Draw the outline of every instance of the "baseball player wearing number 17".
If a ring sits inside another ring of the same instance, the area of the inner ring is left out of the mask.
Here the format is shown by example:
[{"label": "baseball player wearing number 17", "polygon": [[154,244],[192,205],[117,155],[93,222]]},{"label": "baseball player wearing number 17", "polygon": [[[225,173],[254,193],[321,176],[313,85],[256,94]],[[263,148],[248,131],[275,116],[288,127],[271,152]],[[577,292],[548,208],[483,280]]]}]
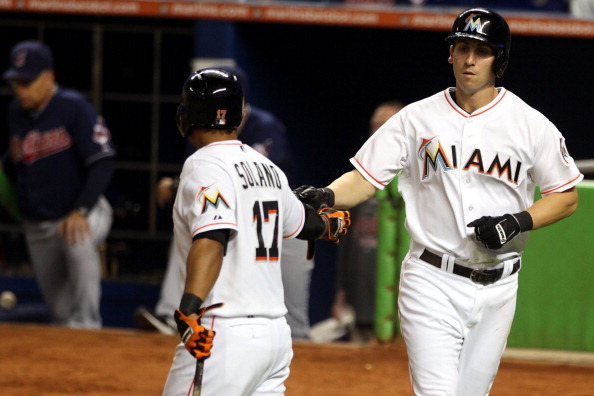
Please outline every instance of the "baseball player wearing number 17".
[{"label": "baseball player wearing number 17", "polygon": [[[450,44],[448,61],[453,67],[456,85],[423,100],[408,105],[383,125],[359,150],[350,161],[356,169],[341,176],[326,188],[300,187],[295,191],[302,200],[315,206],[322,203],[336,208],[350,208],[370,198],[377,189],[383,189],[399,172],[398,187],[405,201],[406,226],[411,238],[410,249],[402,265],[398,302],[401,327],[407,350],[413,390],[416,395],[482,396],[488,394],[497,372],[514,316],[521,258],[530,231],[549,225],[571,215],[577,207],[577,185],[583,178],[566,149],[563,136],[550,121],[507,89],[495,86],[496,78],[502,77],[509,60],[511,37],[508,24],[498,13],[483,9],[469,9],[458,16],[446,41]],[[535,186],[539,186],[543,197],[534,203]]]},{"label": "baseball player wearing number 17", "polygon": [[290,189],[286,176],[272,161],[238,140],[237,130],[245,113],[243,89],[236,75],[228,71],[213,68],[196,71],[186,80],[182,92],[182,102],[178,108],[177,123],[180,131],[198,150],[185,161],[173,210],[175,245],[179,255],[186,258],[184,294],[174,316],[182,341],[177,348],[163,394],[167,396],[187,395],[195,377],[194,393],[206,396],[283,395],[293,353],[290,329],[285,318],[287,311],[284,302],[280,260],[284,238],[297,238],[306,240],[323,239],[337,242],[350,223],[349,212],[325,208],[318,211],[300,202]]}]

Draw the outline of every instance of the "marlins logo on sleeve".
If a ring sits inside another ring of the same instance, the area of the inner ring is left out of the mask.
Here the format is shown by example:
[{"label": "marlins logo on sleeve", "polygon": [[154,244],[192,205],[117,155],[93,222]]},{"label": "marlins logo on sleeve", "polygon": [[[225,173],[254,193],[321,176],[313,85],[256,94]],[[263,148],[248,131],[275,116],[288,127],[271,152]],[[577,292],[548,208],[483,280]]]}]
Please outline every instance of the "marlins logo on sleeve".
[{"label": "marlins logo on sleeve", "polygon": [[197,209],[195,213],[199,215],[197,219],[197,226],[194,230],[193,234],[206,231],[210,228],[234,228],[236,224],[235,217],[229,201],[221,191],[217,183],[206,186],[202,186],[196,194]]},{"label": "marlins logo on sleeve", "polygon": [[230,205],[221,193],[218,188],[216,189],[211,188],[211,185],[206,187],[201,187],[200,191],[198,192],[197,197],[198,201],[202,203],[202,209],[201,213],[205,213],[209,207],[217,208],[221,205],[223,205],[227,208],[230,208]]}]

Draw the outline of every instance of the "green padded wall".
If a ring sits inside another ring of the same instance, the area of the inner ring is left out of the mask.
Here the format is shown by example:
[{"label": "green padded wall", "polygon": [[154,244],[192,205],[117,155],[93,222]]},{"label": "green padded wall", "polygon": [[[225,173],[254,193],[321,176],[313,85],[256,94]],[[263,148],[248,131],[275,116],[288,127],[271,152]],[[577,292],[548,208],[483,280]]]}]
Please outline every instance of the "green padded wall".
[{"label": "green padded wall", "polygon": [[397,189],[397,178],[382,190],[377,191],[376,195],[379,201],[377,262],[376,283],[375,334],[378,340],[384,342],[390,341],[400,333],[397,311],[397,300],[398,286],[401,264],[409,248],[410,239],[404,225],[405,214],[404,209],[404,202]]},{"label": "green padded wall", "polygon": [[523,264],[519,279],[518,304],[515,318],[507,345],[514,347],[594,351],[594,181],[587,180],[578,185],[579,203],[577,211],[570,217],[543,229],[532,231],[528,245],[523,257]]},{"label": "green padded wall", "polygon": [[[517,311],[508,341],[508,346],[526,348],[594,351],[594,181],[587,180],[579,184],[579,209],[570,217],[548,227],[531,232],[530,239],[523,257],[523,266],[520,274]],[[398,335],[397,307],[396,303],[399,271],[409,245],[409,238],[404,227],[404,206],[397,192],[396,180],[384,190],[377,193],[380,200],[378,255],[376,321],[376,335],[380,341],[388,341]]]}]

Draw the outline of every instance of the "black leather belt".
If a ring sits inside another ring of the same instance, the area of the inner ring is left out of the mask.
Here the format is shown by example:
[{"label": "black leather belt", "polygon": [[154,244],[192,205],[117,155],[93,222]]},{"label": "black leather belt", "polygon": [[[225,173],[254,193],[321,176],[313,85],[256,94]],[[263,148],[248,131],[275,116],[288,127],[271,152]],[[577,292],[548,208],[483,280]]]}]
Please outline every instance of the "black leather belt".
[{"label": "black leather belt", "polygon": [[[453,273],[457,275],[471,279],[473,282],[484,285],[492,284],[501,279],[504,270],[503,268],[486,270],[479,270],[460,265],[454,263]],[[428,251],[424,250],[420,257],[421,260],[436,267],[441,269],[442,265],[442,257]],[[514,264],[511,274],[518,272],[521,266],[519,258]]]}]

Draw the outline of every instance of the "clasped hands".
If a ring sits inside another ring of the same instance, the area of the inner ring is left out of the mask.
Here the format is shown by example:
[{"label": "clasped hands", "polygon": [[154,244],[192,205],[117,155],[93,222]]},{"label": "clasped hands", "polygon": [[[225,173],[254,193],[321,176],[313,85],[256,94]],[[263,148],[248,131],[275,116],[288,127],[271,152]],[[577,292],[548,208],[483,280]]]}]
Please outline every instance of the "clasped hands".
[{"label": "clasped hands", "polygon": [[346,234],[349,226],[351,225],[350,212],[345,210],[338,210],[331,207],[335,204],[334,193],[330,188],[316,188],[312,186],[304,185],[292,191],[300,201],[313,207],[318,213],[326,225],[326,230],[320,239],[329,240],[338,244],[340,236]]},{"label": "clasped hands", "polygon": [[[477,240],[481,242],[488,249],[499,249],[504,245],[508,243],[522,232],[533,229],[533,221],[531,216],[526,210],[518,213],[494,217],[490,216],[484,216],[469,223],[466,227],[473,227]],[[298,198],[303,202],[308,204],[318,210],[323,210],[324,207],[332,207],[335,201],[334,192],[328,188],[317,188],[305,185],[299,187],[293,191]],[[350,224],[350,218],[347,223]]]}]

